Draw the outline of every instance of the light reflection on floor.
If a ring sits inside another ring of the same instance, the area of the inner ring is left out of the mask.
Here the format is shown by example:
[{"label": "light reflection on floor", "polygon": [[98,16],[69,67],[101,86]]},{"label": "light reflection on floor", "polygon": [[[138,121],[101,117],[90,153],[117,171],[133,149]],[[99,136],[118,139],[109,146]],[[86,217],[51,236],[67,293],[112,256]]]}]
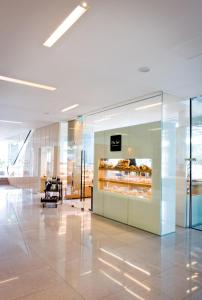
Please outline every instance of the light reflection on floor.
[{"label": "light reflection on floor", "polygon": [[0,300],[11,300],[20,299],[24,300],[81,299],[94,300],[98,299],[113,300],[135,299],[144,300],[160,300],[202,299],[202,233],[198,231],[178,228],[176,233],[162,238],[92,214],[88,211],[89,205],[88,200],[85,204],[86,211],[82,212],[79,201],[75,202],[75,208],[71,207],[72,203],[67,201],[57,208],[40,208],[39,195],[33,195],[29,190],[7,189],[0,187]]}]

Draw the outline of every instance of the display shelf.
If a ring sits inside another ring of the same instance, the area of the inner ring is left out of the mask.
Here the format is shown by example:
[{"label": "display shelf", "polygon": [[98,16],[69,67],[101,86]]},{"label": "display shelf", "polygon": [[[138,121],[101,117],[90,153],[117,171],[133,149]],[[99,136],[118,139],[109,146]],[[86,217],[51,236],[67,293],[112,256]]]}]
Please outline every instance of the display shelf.
[{"label": "display shelf", "polygon": [[[118,193],[124,196],[134,196],[140,198],[151,199],[152,195],[152,177],[151,160],[147,159],[127,159],[122,160],[114,159],[101,159],[99,163],[98,174],[98,186],[99,190],[104,191],[110,193]],[[136,164],[131,166],[130,163]]]},{"label": "display shelf", "polygon": [[136,186],[147,187],[151,187],[151,183],[134,182],[123,180],[110,179],[106,178],[99,178],[99,181],[104,182],[109,182],[119,184],[129,185]]},{"label": "display shelf", "polygon": [[141,199],[151,199],[152,194],[151,192],[151,188],[146,187],[137,187],[135,188],[131,186],[127,187],[128,186],[121,186],[116,184],[116,185],[110,183],[100,189],[101,190],[104,192],[106,192],[112,194],[121,194],[121,196],[125,198],[125,197],[128,198],[128,196],[135,197]]},{"label": "display shelf", "polygon": [[131,173],[131,172],[136,173],[140,173],[151,174],[151,170],[146,171],[134,169],[135,168],[129,168],[131,167],[127,168],[122,168],[116,167],[112,168],[108,167],[99,167],[99,170],[114,171],[123,171]]}]

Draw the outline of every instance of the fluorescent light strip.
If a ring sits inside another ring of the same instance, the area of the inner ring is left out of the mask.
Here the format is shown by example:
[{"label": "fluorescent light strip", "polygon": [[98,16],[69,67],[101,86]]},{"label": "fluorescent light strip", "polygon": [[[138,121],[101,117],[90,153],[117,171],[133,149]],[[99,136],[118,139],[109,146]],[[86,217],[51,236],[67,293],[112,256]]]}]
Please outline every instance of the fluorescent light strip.
[{"label": "fluorescent light strip", "polygon": [[75,8],[69,15],[59,26],[52,34],[44,43],[43,45],[47,47],[52,47],[63,34],[87,11],[87,4],[85,3],[82,4],[84,5],[80,5]]},{"label": "fluorescent light strip", "polygon": [[16,121],[2,120],[0,120],[0,122],[6,123],[17,124],[21,124],[24,122]]},{"label": "fluorescent light strip", "polygon": [[79,104],[75,104],[75,105],[70,106],[61,110],[61,112],[65,112],[73,109],[79,106]]},{"label": "fluorescent light strip", "polygon": [[133,264],[128,261],[125,260],[119,256],[116,255],[111,252],[106,250],[103,248],[99,248],[101,251],[107,254],[108,254],[113,257],[119,260],[124,262],[126,264],[138,270],[139,271],[143,272],[144,273],[149,276],[151,275],[151,273]]},{"label": "fluorescent light strip", "polygon": [[53,91],[57,89],[54,87],[49,86],[36,83],[22,80],[18,79],[16,79],[4,76],[0,76],[0,80],[13,83],[29,86],[42,89]]},{"label": "fluorescent light strip", "polygon": [[151,273],[133,264],[127,261],[124,261],[126,264],[138,270],[139,271],[143,272],[144,273],[149,276],[151,275]]},{"label": "fluorescent light strip", "polygon": [[95,122],[93,123],[99,123],[105,121],[111,120],[113,118],[109,117],[105,117],[105,118],[93,121]]},{"label": "fluorescent light strip", "polygon": [[152,104],[149,105],[141,106],[135,109],[136,111],[140,110],[144,110],[145,109],[154,107],[162,105],[162,103],[160,102]]},{"label": "fluorescent light strip", "polygon": [[83,273],[80,274],[80,276],[85,276],[92,273],[92,271],[90,270],[88,271],[87,271]]},{"label": "fluorescent light strip", "polygon": [[133,277],[126,273],[124,273],[124,276],[133,281],[148,291],[151,291],[151,288],[150,288],[146,285],[139,281]]},{"label": "fluorescent light strip", "polygon": [[188,268],[192,266],[197,264],[197,261],[193,261],[193,263],[192,261],[190,265],[189,263],[187,264],[186,265],[187,269]]},{"label": "fluorescent light strip", "polygon": [[117,280],[105,272],[106,271],[100,270],[101,273],[108,278],[118,285],[124,288],[124,290],[132,295],[137,299],[141,300],[145,300],[145,299],[141,297],[132,291],[121,282]]},{"label": "fluorescent light strip", "polygon": [[106,265],[114,269],[115,271],[120,272],[121,270],[112,264],[111,264],[103,259],[101,258],[99,258],[97,259]]},{"label": "fluorescent light strip", "polygon": [[113,257],[114,257],[119,260],[122,261],[124,261],[122,258],[114,254],[109,251],[106,250],[102,248],[100,248],[101,251],[112,256]]},{"label": "fluorescent light strip", "polygon": [[120,286],[124,286],[123,285],[122,283],[111,276],[104,271],[102,270],[99,271],[106,276],[108,278],[112,280],[112,281]]},{"label": "fluorescent light strip", "polygon": [[187,290],[186,293],[189,294],[192,292],[196,291],[197,289],[198,291],[198,286],[194,286],[193,288]]},{"label": "fluorescent light strip", "polygon": [[138,295],[128,288],[126,287],[124,287],[125,291],[126,291],[136,298],[137,299],[141,300],[145,300],[145,299]]},{"label": "fluorescent light strip", "polygon": [[17,277],[12,277],[14,278],[10,278],[6,280],[0,281],[0,284],[3,284],[11,281],[16,280],[19,278]]}]

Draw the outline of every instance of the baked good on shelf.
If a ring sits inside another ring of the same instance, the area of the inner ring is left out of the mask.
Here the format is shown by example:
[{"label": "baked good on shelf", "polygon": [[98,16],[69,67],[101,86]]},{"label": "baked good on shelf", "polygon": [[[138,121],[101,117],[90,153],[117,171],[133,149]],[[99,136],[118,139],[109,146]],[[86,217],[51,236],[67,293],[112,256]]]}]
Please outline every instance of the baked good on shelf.
[{"label": "baked good on shelf", "polygon": [[102,160],[100,160],[99,168],[105,168],[105,164],[106,165],[104,161]]},{"label": "baked good on shelf", "polygon": [[116,164],[116,168],[125,170],[129,169],[128,170],[130,169],[129,164],[130,161],[128,160],[119,160],[117,166]]},{"label": "baked good on shelf", "polygon": [[101,160],[100,161],[99,168],[102,169],[113,169],[114,167],[112,163],[109,163],[105,161]]},{"label": "baked good on shelf", "polygon": [[150,173],[151,175],[152,169],[146,165],[143,165],[139,167],[140,171],[141,172]]},{"label": "baked good on shelf", "polygon": [[137,166],[131,165],[130,167],[130,171],[137,172],[139,172],[139,167]]}]

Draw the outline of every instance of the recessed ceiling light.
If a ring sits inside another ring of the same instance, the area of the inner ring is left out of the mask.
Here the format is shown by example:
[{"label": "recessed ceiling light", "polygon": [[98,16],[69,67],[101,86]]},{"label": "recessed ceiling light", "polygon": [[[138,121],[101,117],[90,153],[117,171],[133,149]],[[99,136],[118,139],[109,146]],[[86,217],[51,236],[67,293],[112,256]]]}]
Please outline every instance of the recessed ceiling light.
[{"label": "recessed ceiling light", "polygon": [[0,76],[0,80],[13,83],[29,86],[37,88],[44,89],[52,91],[53,91],[57,89],[54,87],[49,86],[36,83],[22,80],[18,79],[16,79],[4,76]]},{"label": "recessed ceiling light", "polygon": [[142,110],[154,107],[162,105],[162,104],[163,103],[160,102],[156,103],[148,105],[142,106],[135,108],[135,110],[138,110],[136,111],[141,110]]},{"label": "recessed ceiling light", "polygon": [[145,66],[141,67],[137,70],[140,72],[145,73],[150,72],[150,68],[148,66]]},{"label": "recessed ceiling light", "polygon": [[65,112],[73,109],[79,106],[79,104],[75,104],[75,105],[70,106],[61,110],[61,112]]},{"label": "recessed ceiling light", "polygon": [[88,6],[88,4],[86,2],[82,2],[81,6],[85,8],[89,7]]},{"label": "recessed ceiling light", "polygon": [[105,121],[113,119],[110,117],[104,117],[104,118],[97,120],[94,121],[94,123],[99,123]]},{"label": "recessed ceiling light", "polygon": [[52,47],[55,42],[74,24],[87,10],[88,8],[88,6],[86,2],[81,3],[83,4],[77,6],[67,17],[59,26],[44,43],[43,45],[47,47]]},{"label": "recessed ceiling light", "polygon": [[24,122],[16,121],[4,120],[0,120],[0,122],[6,123],[17,124],[21,124]]}]

